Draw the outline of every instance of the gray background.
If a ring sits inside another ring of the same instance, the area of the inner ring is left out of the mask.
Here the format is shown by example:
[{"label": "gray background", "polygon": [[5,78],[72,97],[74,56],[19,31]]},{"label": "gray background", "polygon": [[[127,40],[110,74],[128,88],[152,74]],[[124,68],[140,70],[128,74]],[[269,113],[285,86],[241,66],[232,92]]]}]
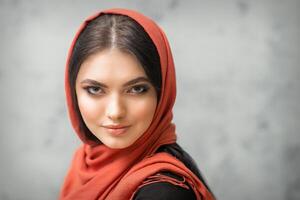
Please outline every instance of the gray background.
[{"label": "gray background", "polygon": [[291,200],[300,199],[300,143],[299,139],[300,99],[300,38],[300,1],[293,0],[275,1],[262,0],[194,1],[161,0],[149,1],[58,1],[44,1],[36,0],[24,1],[0,0],[0,93],[1,97],[0,110],[1,129],[0,142],[1,167],[0,174],[0,200],[21,199],[56,199],[74,150],[80,142],[73,132],[67,115],[64,96],[64,69],[67,52],[72,39],[80,23],[88,16],[103,8],[120,7],[135,9],[151,17],[165,30],[172,48],[177,72],[178,94],[174,112],[179,142],[196,160],[207,181],[218,198],[226,200],[238,199]]}]

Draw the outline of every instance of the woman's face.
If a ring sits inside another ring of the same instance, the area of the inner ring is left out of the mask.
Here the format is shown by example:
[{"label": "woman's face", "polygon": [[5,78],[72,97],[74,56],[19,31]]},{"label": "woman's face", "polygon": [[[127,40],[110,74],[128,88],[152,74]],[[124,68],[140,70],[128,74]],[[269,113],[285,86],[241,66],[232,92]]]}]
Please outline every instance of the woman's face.
[{"label": "woman's face", "polygon": [[157,104],[157,97],[155,89],[146,75],[140,63],[135,57],[130,54],[122,52],[116,49],[102,51],[87,58],[80,67],[76,81],[76,91],[79,109],[86,125],[93,134],[104,144],[109,147],[118,149],[127,147],[134,143],[148,128],[153,118]]}]

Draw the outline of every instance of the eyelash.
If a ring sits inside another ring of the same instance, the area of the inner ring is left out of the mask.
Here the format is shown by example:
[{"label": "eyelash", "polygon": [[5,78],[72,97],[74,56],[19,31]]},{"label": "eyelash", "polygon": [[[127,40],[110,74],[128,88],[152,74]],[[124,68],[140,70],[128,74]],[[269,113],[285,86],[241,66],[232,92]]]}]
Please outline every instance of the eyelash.
[{"label": "eyelash", "polygon": [[[146,93],[149,89],[149,86],[145,85],[137,85],[133,86],[128,90],[132,92],[129,93],[137,94],[137,95]],[[135,91],[132,90],[139,90],[134,92]]]},{"label": "eyelash", "polygon": [[85,86],[83,89],[87,91],[88,94],[93,95],[97,95],[98,91],[94,92],[91,92],[91,89],[95,90],[94,89],[101,91],[102,89],[100,87],[94,86]]},{"label": "eyelash", "polygon": [[[135,95],[141,95],[147,92],[151,88],[147,85],[136,85],[134,86],[133,86],[127,90],[126,91],[126,92],[131,93]],[[105,92],[100,88],[102,87],[94,86],[87,86],[83,88],[83,89],[87,91],[87,93],[94,96],[103,94]],[[97,90],[95,93],[95,91],[93,92],[90,90]],[[138,91],[133,91],[133,90],[137,90]]]}]

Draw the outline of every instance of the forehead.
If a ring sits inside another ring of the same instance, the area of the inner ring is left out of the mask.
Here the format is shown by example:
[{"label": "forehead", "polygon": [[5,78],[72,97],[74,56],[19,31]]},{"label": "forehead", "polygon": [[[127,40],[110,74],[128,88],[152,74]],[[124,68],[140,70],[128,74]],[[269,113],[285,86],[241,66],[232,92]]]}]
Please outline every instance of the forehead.
[{"label": "forehead", "polygon": [[82,64],[77,75],[77,79],[80,80],[87,78],[104,81],[115,80],[125,81],[129,79],[135,78],[138,76],[143,76],[147,77],[144,70],[142,66],[135,56],[131,54],[123,52],[117,49],[111,49],[109,50],[105,50],[92,55],[87,58]]}]

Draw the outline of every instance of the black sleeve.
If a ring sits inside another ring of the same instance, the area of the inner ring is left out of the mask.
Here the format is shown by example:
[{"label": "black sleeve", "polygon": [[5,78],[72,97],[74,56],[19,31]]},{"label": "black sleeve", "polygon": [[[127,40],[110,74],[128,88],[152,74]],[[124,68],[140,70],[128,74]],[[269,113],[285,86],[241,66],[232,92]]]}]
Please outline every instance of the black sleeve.
[{"label": "black sleeve", "polygon": [[134,200],[196,200],[195,194],[194,194],[193,190],[189,189],[190,190],[180,187],[181,186],[176,186],[170,183],[164,182],[160,182],[158,183],[154,183],[144,186],[138,190],[134,198]]},{"label": "black sleeve", "polygon": [[191,189],[186,189],[182,187],[174,185],[170,183],[166,182],[156,182],[158,183],[153,183],[142,187],[138,190],[133,199],[136,200],[196,200],[196,197],[193,190],[190,188]]}]

